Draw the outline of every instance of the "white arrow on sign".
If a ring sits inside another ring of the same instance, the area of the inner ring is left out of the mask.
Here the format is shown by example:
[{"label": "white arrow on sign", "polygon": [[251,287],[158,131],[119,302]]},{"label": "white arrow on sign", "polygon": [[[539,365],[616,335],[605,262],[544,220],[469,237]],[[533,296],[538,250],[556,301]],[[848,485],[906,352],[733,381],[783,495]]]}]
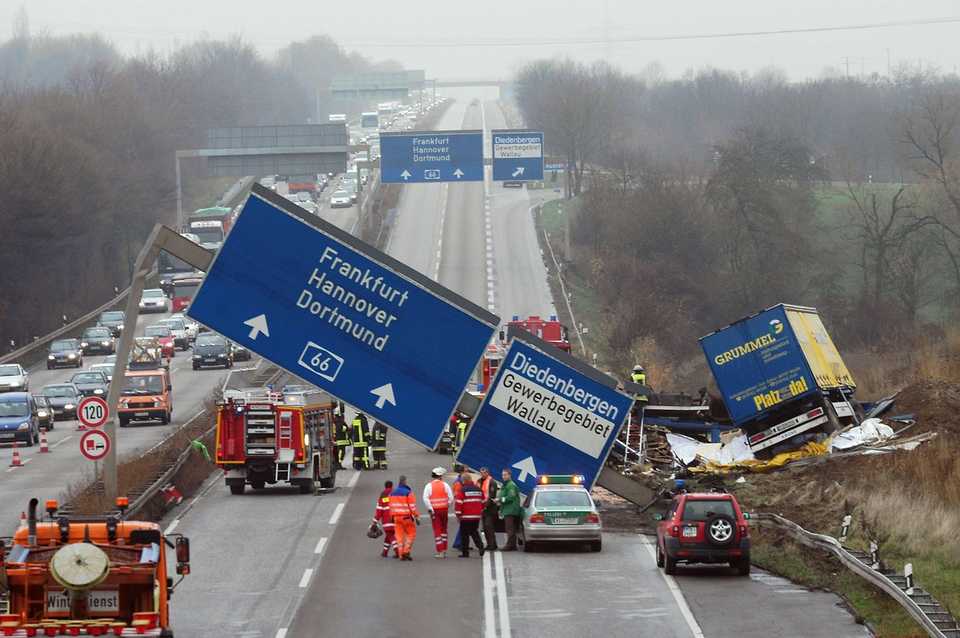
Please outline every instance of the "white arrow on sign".
[{"label": "white arrow on sign", "polygon": [[537,477],[537,471],[532,456],[528,456],[528,457],[512,465],[511,467],[518,469],[520,473],[518,478],[521,482],[525,482],[530,475]]},{"label": "white arrow on sign", "polygon": [[270,338],[270,334],[267,321],[265,314],[261,314],[243,322],[245,325],[250,327],[249,338],[256,340],[260,333]]},{"label": "white arrow on sign", "polygon": [[523,175],[525,170],[525,167],[521,166],[516,168],[512,174],[512,177],[518,177]]},{"label": "white arrow on sign", "polygon": [[378,409],[382,409],[385,403],[389,403],[394,406],[396,406],[396,401],[393,388],[391,382],[371,390],[371,394],[378,396],[375,404]]},{"label": "white arrow on sign", "polygon": [[410,173],[405,169],[400,175],[405,181],[409,179],[410,176],[411,178],[411,173]]},{"label": "white arrow on sign", "polygon": [[454,176],[458,179],[460,179],[464,174],[458,167],[453,173]]}]

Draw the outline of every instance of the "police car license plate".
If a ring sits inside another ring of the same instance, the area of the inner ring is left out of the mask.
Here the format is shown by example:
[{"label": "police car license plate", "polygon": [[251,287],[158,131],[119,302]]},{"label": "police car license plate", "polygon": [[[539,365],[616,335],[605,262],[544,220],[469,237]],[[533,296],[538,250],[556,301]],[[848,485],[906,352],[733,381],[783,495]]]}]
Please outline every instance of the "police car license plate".
[{"label": "police car license plate", "polygon": [[683,527],[683,537],[696,537],[698,531],[696,527]]},{"label": "police car license plate", "polygon": [[554,518],[554,524],[563,525],[574,525],[578,523],[578,518],[575,517],[571,518]]},{"label": "police car license plate", "polygon": [[[93,590],[88,593],[87,602],[87,609],[91,612],[97,614],[119,614],[119,590]],[[70,603],[68,594],[63,590],[50,590],[47,594],[47,612],[70,612]]]}]

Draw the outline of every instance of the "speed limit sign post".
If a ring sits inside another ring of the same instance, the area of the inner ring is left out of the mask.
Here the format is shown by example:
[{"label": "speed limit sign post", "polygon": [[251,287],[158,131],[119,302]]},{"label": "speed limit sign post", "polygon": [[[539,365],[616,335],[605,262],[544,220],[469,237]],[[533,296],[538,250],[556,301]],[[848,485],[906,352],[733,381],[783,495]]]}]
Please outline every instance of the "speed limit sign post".
[{"label": "speed limit sign post", "polygon": [[109,416],[109,411],[107,401],[98,396],[91,396],[83,399],[79,402],[77,409],[77,418],[82,425],[87,428],[98,428],[105,424]]}]

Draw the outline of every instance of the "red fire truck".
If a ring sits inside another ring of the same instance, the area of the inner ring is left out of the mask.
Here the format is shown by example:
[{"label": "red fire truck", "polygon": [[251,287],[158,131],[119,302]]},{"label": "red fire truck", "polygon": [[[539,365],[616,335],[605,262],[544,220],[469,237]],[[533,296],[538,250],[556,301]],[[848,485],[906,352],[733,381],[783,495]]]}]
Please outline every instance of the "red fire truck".
[{"label": "red fire truck", "polygon": [[534,315],[522,320],[515,314],[507,326],[521,328],[543,340],[568,353],[572,350],[568,337],[568,329],[558,321],[556,316],[550,316],[549,320],[545,320],[538,316]]},{"label": "red fire truck", "polygon": [[314,493],[317,486],[328,489],[334,486],[337,463],[333,411],[335,402],[328,394],[318,391],[310,393],[284,394],[262,390],[234,392],[218,406],[215,447],[217,465],[224,470],[226,483],[232,494],[242,494],[247,483],[255,489],[263,489],[266,484],[287,484],[297,486],[302,494]]}]

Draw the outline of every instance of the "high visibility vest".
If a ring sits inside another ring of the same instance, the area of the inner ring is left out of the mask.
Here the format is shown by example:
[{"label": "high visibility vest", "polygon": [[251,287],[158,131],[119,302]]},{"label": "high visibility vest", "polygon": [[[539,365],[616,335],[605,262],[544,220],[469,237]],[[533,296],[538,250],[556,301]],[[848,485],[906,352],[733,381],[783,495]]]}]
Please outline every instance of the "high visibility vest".
[{"label": "high visibility vest", "polygon": [[350,436],[349,431],[345,423],[337,424],[337,433],[336,446],[346,446],[350,445]]},{"label": "high visibility vest", "polygon": [[416,508],[414,494],[411,492],[404,495],[391,494],[389,498],[390,504],[390,512],[394,521],[402,518],[415,517],[419,515]]},{"label": "high visibility vest", "polygon": [[380,497],[377,505],[375,519],[379,521],[385,529],[392,529],[394,525],[392,520],[390,503],[391,499],[390,494],[385,494]]},{"label": "high visibility vest", "polygon": [[461,446],[465,437],[467,426],[467,422],[462,420],[458,422],[457,431],[457,447]]},{"label": "high visibility vest", "polygon": [[632,381],[638,384],[645,385],[646,381],[645,380],[645,373],[632,373]]},{"label": "high visibility vest", "polygon": [[480,486],[482,493],[482,495],[485,502],[489,498],[489,487],[493,477],[489,477],[480,480]]},{"label": "high visibility vest", "polygon": [[439,479],[436,479],[430,482],[431,487],[431,491],[429,500],[432,508],[435,510],[446,510],[449,506],[449,498],[446,490],[446,486],[443,481]]},{"label": "high visibility vest", "polygon": [[367,447],[367,442],[365,438],[366,434],[362,421],[358,418],[353,420],[353,434],[354,436],[353,447]]}]

